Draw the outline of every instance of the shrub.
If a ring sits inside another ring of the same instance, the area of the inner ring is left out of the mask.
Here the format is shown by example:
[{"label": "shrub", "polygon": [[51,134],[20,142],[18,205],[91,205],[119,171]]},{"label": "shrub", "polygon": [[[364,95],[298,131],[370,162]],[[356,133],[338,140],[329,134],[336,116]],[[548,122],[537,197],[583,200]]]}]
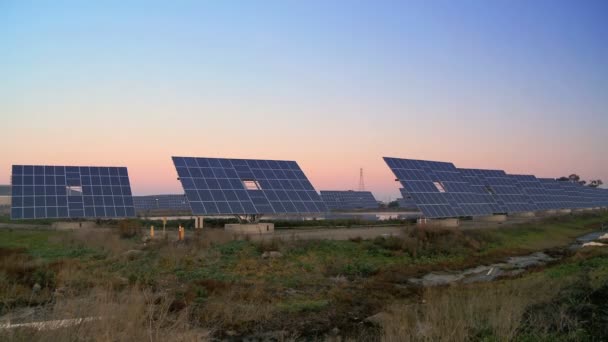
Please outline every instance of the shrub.
[{"label": "shrub", "polygon": [[119,226],[119,233],[122,239],[123,238],[132,238],[136,236],[141,234],[141,224],[139,220],[131,219],[128,219],[120,221]]}]

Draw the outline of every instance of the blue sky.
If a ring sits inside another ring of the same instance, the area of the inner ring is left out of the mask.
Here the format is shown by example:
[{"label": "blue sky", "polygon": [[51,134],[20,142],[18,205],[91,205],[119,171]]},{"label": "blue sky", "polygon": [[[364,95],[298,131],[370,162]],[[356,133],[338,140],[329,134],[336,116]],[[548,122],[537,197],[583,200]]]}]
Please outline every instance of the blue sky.
[{"label": "blue sky", "polygon": [[462,167],[500,168],[513,173],[530,173],[550,177],[578,171],[585,178],[608,178],[608,159],[606,155],[608,117],[608,1],[162,1],[0,1],[0,117],[12,146],[0,152],[0,183],[8,181],[8,166],[14,163],[64,162],[119,163],[130,167],[136,193],[179,192],[170,163],[170,155],[278,158],[298,159],[318,189],[357,187],[358,167],[366,169],[368,187],[382,198],[399,195],[382,155],[451,161]]}]

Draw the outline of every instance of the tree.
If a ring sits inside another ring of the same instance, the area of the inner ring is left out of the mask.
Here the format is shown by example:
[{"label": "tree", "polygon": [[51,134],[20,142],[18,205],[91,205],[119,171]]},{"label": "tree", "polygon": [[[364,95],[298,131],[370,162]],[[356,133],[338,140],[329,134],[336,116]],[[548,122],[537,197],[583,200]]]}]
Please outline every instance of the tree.
[{"label": "tree", "polygon": [[557,178],[557,181],[568,181],[582,185],[585,185],[587,182],[583,180],[581,180],[580,176],[576,174],[572,174],[567,177],[563,177]]},{"label": "tree", "polygon": [[602,185],[604,185],[603,184],[602,180],[598,179],[596,180],[591,180],[588,185],[590,187],[596,188]]}]

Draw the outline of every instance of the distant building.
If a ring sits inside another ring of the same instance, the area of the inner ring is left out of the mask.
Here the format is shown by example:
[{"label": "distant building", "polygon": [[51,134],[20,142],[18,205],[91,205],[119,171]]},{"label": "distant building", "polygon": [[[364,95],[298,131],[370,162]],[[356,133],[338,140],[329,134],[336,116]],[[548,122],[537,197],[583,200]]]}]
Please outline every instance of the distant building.
[{"label": "distant building", "polygon": [[0,185],[0,206],[10,206],[11,204],[11,186],[9,185]]},{"label": "distant building", "polygon": [[133,196],[133,200],[135,209],[137,213],[154,212],[191,212],[190,206],[185,195],[164,194],[166,195],[163,195]]}]

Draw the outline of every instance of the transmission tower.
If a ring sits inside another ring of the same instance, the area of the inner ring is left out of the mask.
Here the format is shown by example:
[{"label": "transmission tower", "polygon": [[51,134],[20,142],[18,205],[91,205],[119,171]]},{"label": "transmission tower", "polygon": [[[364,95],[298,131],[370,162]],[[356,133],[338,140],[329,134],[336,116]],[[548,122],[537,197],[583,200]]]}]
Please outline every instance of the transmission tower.
[{"label": "transmission tower", "polygon": [[363,168],[360,168],[360,174],[359,185],[358,190],[361,191],[365,191],[364,177],[363,174]]}]

